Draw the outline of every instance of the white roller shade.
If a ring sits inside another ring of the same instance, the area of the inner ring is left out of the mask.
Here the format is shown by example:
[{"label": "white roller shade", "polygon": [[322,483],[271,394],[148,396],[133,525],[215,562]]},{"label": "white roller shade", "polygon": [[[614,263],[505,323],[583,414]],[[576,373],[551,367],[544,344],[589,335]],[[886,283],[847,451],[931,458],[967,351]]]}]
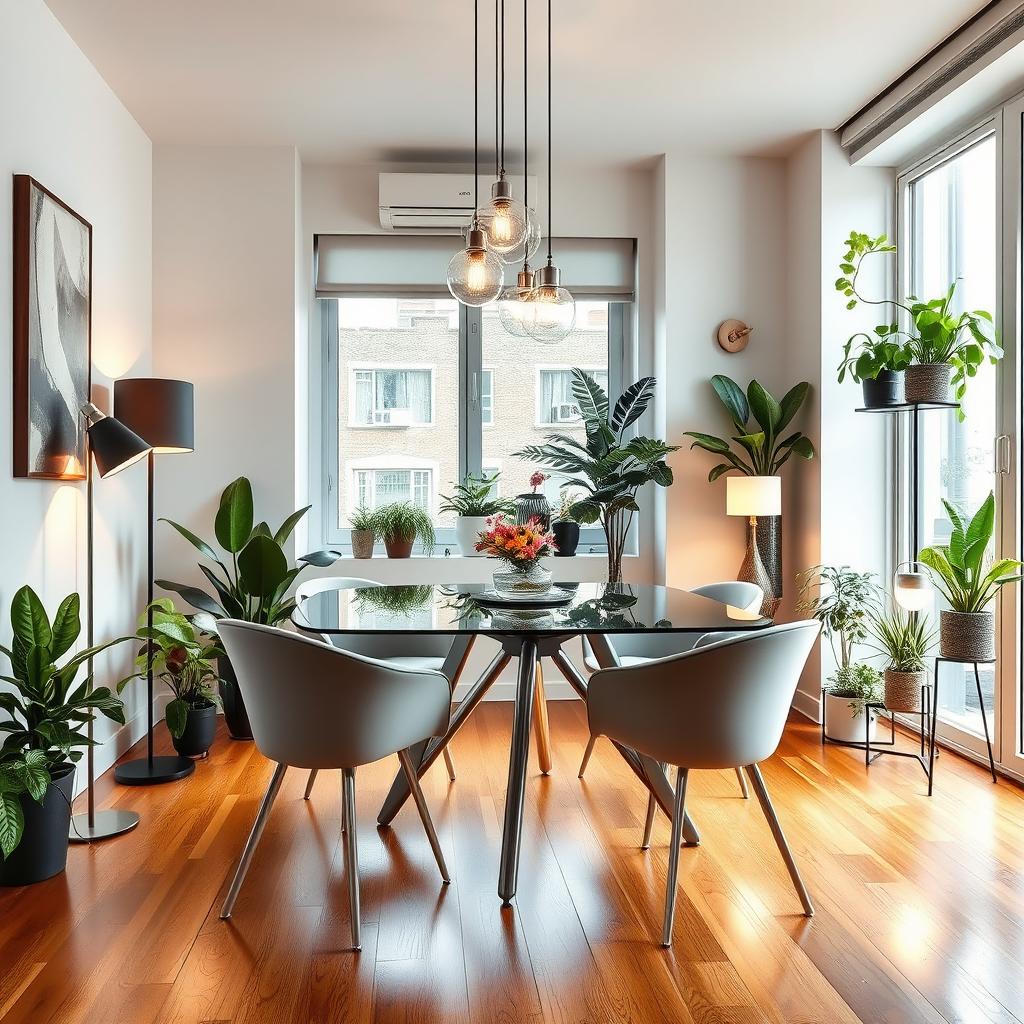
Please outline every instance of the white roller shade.
[{"label": "white roller shade", "polygon": [[[382,235],[319,235],[315,237],[316,293],[317,298],[380,295],[398,296],[448,296],[446,277],[447,267],[459,241],[453,236]],[[562,283],[576,296],[631,302],[635,289],[635,240],[616,238],[566,238],[554,240],[554,261],[561,271]],[[546,262],[546,247],[542,246],[534,260],[533,266],[540,267]],[[514,284],[518,267],[509,266],[505,271],[506,284]]]}]

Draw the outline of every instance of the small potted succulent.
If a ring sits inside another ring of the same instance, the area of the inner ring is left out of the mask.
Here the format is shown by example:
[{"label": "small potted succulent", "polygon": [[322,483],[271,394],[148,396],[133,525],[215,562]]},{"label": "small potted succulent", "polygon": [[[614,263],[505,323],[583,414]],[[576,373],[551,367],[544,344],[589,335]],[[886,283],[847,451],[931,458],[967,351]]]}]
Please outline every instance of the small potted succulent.
[{"label": "small potted succulent", "polygon": [[572,517],[572,508],[580,499],[581,495],[567,488],[561,492],[560,501],[560,509],[552,525],[552,532],[557,546],[556,557],[570,557],[575,555],[580,537],[580,524]]},{"label": "small potted succulent", "polygon": [[376,539],[376,534],[373,524],[372,512],[362,505],[354,509],[350,517],[352,557],[359,559],[365,559],[372,558]]},{"label": "small potted succulent", "polygon": [[555,553],[554,537],[537,517],[531,517],[525,524],[513,524],[500,514],[487,520],[486,529],[480,533],[476,546],[477,551],[501,561],[504,566],[493,573],[493,588],[500,594],[516,596],[544,594],[551,589],[552,575],[540,560]]},{"label": "small potted succulent", "polygon": [[[986,359],[995,364],[1004,356],[995,333],[992,314],[984,310],[965,311],[957,315],[952,311],[958,281],[953,281],[942,296],[927,300],[908,295],[907,302],[867,299],[858,289],[858,278],[865,258],[877,254],[895,254],[896,246],[889,243],[885,234],[874,237],[853,230],[845,243],[845,252],[840,265],[842,276],[835,281],[835,288],[847,298],[847,309],[852,310],[859,303],[890,307],[897,316],[893,321],[874,328],[885,352],[892,352],[897,362],[909,357],[905,367],[905,400],[909,403],[948,402],[951,385],[958,403],[965,395],[968,378],[973,377]],[[846,351],[846,358],[840,367],[840,374],[847,363],[851,352]],[[900,327],[899,315],[904,317],[906,329]],[[847,342],[847,351],[857,336]],[[887,368],[896,369],[895,362]]]},{"label": "small potted succulent", "polygon": [[1003,586],[1021,579],[1022,562],[1012,559],[989,560],[988,549],[994,533],[995,511],[994,497],[991,492],[976,513],[968,518],[944,499],[944,504],[952,525],[949,543],[924,548],[917,557],[931,572],[934,582],[951,607],[940,610],[940,652],[943,657],[968,661],[987,661],[995,658],[995,631],[994,612],[988,607]]},{"label": "small potted succulent", "polygon": [[149,652],[152,648],[154,677],[164,682],[173,694],[165,710],[166,724],[176,751],[184,757],[198,758],[207,756],[215,736],[217,711],[214,688],[219,681],[215,660],[223,653],[216,644],[206,641],[187,617],[176,610],[169,597],[152,602],[153,622],[151,631],[148,626],[148,616],[143,612],[136,635],[143,645],[136,659],[136,672],[117,683],[119,694],[131,680],[146,676]]},{"label": "small potted succulent", "polygon": [[926,682],[925,659],[935,640],[935,634],[927,617],[903,611],[897,606],[887,613],[873,612],[870,617],[869,628],[874,649],[886,658],[887,663],[884,669],[884,703],[888,711],[908,713],[920,713],[922,688]]},{"label": "small potted succulent", "polygon": [[492,476],[468,474],[455,488],[451,496],[442,496],[441,513],[453,513],[457,516],[455,526],[457,543],[462,555],[475,557],[479,554],[475,549],[476,540],[485,527],[487,517],[501,513],[513,515],[516,508],[511,500],[497,498],[494,493],[500,474],[495,472]]},{"label": "small potted succulent", "polygon": [[853,659],[855,647],[869,639],[871,618],[878,608],[879,590],[872,573],[858,573],[845,566],[838,567],[818,565],[801,574],[799,578],[801,599],[798,608],[821,623],[823,633],[829,641],[837,667],[827,680],[824,689],[824,718],[827,738],[838,741],[862,743],[875,737],[877,713],[871,709],[867,723],[861,718],[865,703],[880,698],[881,675],[874,667]]},{"label": "small potted succulent", "polygon": [[431,554],[435,541],[435,534],[433,522],[428,512],[410,502],[396,502],[381,506],[372,513],[371,520],[375,534],[383,540],[389,558],[410,558],[416,539],[420,540],[425,554]]}]

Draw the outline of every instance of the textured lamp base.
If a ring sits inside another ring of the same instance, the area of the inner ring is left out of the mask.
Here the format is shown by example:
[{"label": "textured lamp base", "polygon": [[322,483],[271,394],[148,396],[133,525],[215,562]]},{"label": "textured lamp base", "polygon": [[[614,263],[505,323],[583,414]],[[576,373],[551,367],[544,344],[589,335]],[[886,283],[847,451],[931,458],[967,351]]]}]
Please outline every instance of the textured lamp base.
[{"label": "textured lamp base", "polygon": [[175,755],[156,756],[151,761],[147,758],[130,761],[119,765],[114,772],[115,781],[123,785],[152,785],[180,780],[193,773],[195,769],[194,762],[188,758]]},{"label": "textured lamp base", "polygon": [[69,832],[69,842],[87,843],[114,837],[131,831],[140,823],[139,815],[134,812],[111,809],[96,812],[93,816],[93,825],[89,825],[89,816],[86,812],[72,816]]},{"label": "textured lamp base", "polygon": [[737,574],[737,580],[754,583],[760,587],[765,596],[760,611],[761,616],[773,617],[779,605],[779,599],[774,596],[773,587],[761,557],[757,543],[757,519],[751,515],[749,522],[746,554]]}]

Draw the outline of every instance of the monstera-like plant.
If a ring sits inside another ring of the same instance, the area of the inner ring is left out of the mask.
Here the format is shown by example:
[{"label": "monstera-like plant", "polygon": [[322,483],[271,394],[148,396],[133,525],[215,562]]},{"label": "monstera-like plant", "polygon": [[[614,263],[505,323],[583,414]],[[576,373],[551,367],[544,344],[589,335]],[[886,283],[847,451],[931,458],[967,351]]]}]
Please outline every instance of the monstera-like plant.
[{"label": "monstera-like plant", "polygon": [[[251,484],[247,478],[239,477],[223,490],[214,522],[215,538],[225,554],[219,554],[214,547],[185,527],[169,519],[163,519],[195,547],[211,564],[199,563],[199,567],[213,589],[209,592],[194,586],[161,579],[155,582],[162,588],[177,593],[198,612],[191,618],[205,632],[216,634],[218,619],[231,618],[274,626],[288,619],[295,606],[290,590],[297,577],[308,565],[329,566],[341,555],[333,549],[306,554],[291,566],[283,548],[311,505],[290,514],[275,532],[264,521],[256,522]],[[228,658],[220,656],[221,694],[229,731],[234,738],[251,738],[248,721]]]},{"label": "monstera-like plant", "polygon": [[645,411],[654,395],[656,384],[655,377],[642,378],[624,391],[609,414],[609,397],[593,378],[578,367],[571,370],[573,395],[584,423],[585,441],[560,433],[547,435],[543,445],[528,446],[513,455],[544,466],[566,479],[566,484],[583,490],[583,495],[566,510],[569,517],[579,523],[601,523],[608,543],[608,583],[621,583],[623,552],[630,525],[639,507],[636,500],[637,490],[649,481],[666,488],[674,481],[672,472],[664,457],[679,448],[641,435],[627,439],[628,432]]}]

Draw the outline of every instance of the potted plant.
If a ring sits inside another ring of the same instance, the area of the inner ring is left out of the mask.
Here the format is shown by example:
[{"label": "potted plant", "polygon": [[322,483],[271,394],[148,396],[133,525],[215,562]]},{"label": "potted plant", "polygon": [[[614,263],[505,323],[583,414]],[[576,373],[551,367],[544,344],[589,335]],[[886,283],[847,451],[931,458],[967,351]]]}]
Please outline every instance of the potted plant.
[{"label": "potted plant", "polygon": [[[255,523],[251,484],[246,477],[239,477],[225,488],[221,496],[214,524],[215,538],[228,557],[223,557],[209,544],[180,524],[164,519],[209,560],[212,566],[200,563],[199,568],[211,585],[212,593],[196,587],[166,580],[155,580],[158,586],[178,594],[198,611],[192,618],[205,633],[216,634],[216,619],[229,618],[277,626],[288,619],[294,607],[289,591],[296,578],[309,564],[321,567],[333,564],[341,555],[335,550],[318,551],[303,556],[291,567],[283,547],[311,505],[293,512],[274,533],[265,522]],[[218,658],[220,693],[226,724],[232,739],[253,739],[248,717],[229,659],[222,653]]]},{"label": "potted plant", "polygon": [[517,522],[525,523],[532,518],[536,518],[545,530],[549,529],[551,518],[551,506],[546,496],[539,490],[551,475],[538,470],[533,472],[528,480],[532,491],[522,493],[516,496],[514,504],[514,512]]},{"label": "potted plant", "polygon": [[903,400],[903,382],[904,372],[910,364],[912,356],[908,345],[898,343],[890,333],[890,325],[880,325],[874,329],[874,336],[859,331],[848,339],[843,350],[843,358],[838,368],[838,382],[843,383],[847,375],[862,385],[863,399],[866,408],[882,408],[900,404]]},{"label": "potted plant", "polygon": [[125,724],[123,704],[107,687],[94,687],[91,674],[75,687],[80,667],[101,651],[128,638],[118,639],[77,652],[60,665],[59,661],[75,646],[81,631],[79,596],[73,593],[62,600],[51,623],[37,594],[27,585],[16,591],[11,603],[12,647],[0,646],[0,651],[9,660],[12,674],[0,677],[13,688],[0,693],[0,708],[6,713],[0,757],[0,886],[31,885],[65,870],[73,793],[74,766],[91,742],[84,729],[97,711],[118,724]]},{"label": "potted plant", "polygon": [[372,512],[365,506],[360,505],[353,511],[350,518],[351,528],[351,539],[352,557],[359,559],[365,559],[372,558],[376,539],[376,535],[373,524]]},{"label": "potted plant", "polygon": [[176,751],[184,757],[198,758],[207,756],[215,736],[217,709],[213,687],[220,680],[215,668],[217,656],[224,654],[217,645],[205,641],[188,618],[176,610],[171,599],[162,598],[152,602],[153,626],[149,630],[147,612],[141,615],[136,637],[144,643],[136,659],[137,671],[118,683],[118,694],[130,681],[147,675],[149,650],[153,651],[153,675],[165,683],[173,695],[165,710],[166,724]]},{"label": "potted plant", "polygon": [[[751,476],[776,476],[793,454],[808,461],[816,455],[811,440],[799,431],[787,431],[809,394],[809,384],[801,381],[778,400],[756,380],[751,380],[745,393],[737,383],[724,374],[711,377],[711,385],[731,421],[735,434],[730,440],[702,432],[688,431],[684,434],[694,439],[690,448],[701,448],[723,459],[708,474],[709,483],[732,471]],[[757,546],[772,585],[774,599],[782,597],[782,516],[758,516],[756,528]]]},{"label": "potted plant", "polygon": [[838,567],[817,565],[798,576],[800,591],[799,611],[809,614],[821,623],[823,633],[829,641],[837,668],[828,678],[824,690],[824,715],[826,736],[837,741],[863,743],[866,737],[874,739],[877,714],[872,709],[867,723],[860,717],[866,701],[878,699],[881,679],[878,671],[868,664],[853,662],[853,650],[870,636],[871,617],[878,607],[879,590],[872,573],[857,573],[846,566]]},{"label": "potted plant", "polygon": [[925,683],[925,659],[934,642],[935,635],[926,617],[904,611],[897,606],[885,614],[874,610],[870,615],[868,628],[873,641],[872,646],[888,660],[884,669],[884,702],[888,711],[916,713],[921,712],[921,691]]},{"label": "potted plant", "polygon": [[935,584],[951,607],[940,611],[940,652],[943,657],[968,661],[987,661],[995,658],[995,632],[994,613],[988,607],[1004,585],[1020,580],[1022,563],[1013,559],[1000,559],[991,563],[987,552],[994,532],[995,512],[994,495],[990,493],[976,513],[968,519],[947,501],[943,502],[952,525],[949,544],[924,548],[917,558],[930,569]]},{"label": "potted plant", "polygon": [[571,510],[579,499],[579,493],[567,488],[561,492],[559,511],[552,526],[552,531],[557,549],[555,553],[556,557],[570,557],[575,555],[580,536],[580,524],[573,519]]},{"label": "potted plant", "polygon": [[432,517],[423,509],[409,502],[396,502],[381,506],[372,513],[371,519],[375,532],[383,541],[389,558],[409,558],[417,538],[421,541],[424,553],[430,555],[436,542]]},{"label": "potted plant", "polygon": [[639,435],[627,440],[627,434],[646,409],[654,395],[656,381],[654,377],[642,378],[623,392],[610,415],[608,396],[592,377],[577,367],[571,370],[573,395],[584,422],[585,444],[570,435],[549,434],[544,445],[526,447],[514,455],[546,464],[556,473],[574,482],[585,493],[568,510],[575,522],[583,523],[601,522],[608,546],[608,583],[620,583],[622,579],[622,558],[630,524],[639,507],[636,501],[637,490],[648,481],[667,488],[674,481],[672,472],[664,457],[679,448]]},{"label": "potted plant", "polygon": [[[951,310],[958,282],[952,282],[943,296],[923,301],[908,295],[908,304],[894,300],[873,300],[865,297],[858,289],[857,281],[865,258],[872,255],[896,253],[896,246],[889,243],[885,234],[874,237],[853,230],[845,244],[846,249],[840,267],[843,276],[836,280],[835,287],[847,297],[847,309],[854,309],[858,303],[889,307],[906,318],[908,329],[901,329],[898,319],[875,328],[877,336],[903,349],[910,358],[906,367],[905,398],[908,403],[947,402],[951,385],[958,402],[965,396],[968,379],[976,375],[979,366],[988,358],[994,364],[1004,355],[995,333],[991,313],[984,310],[966,311],[956,316]],[[899,337],[906,338],[905,343],[896,342]]]},{"label": "potted plant", "polygon": [[515,507],[513,501],[497,498],[493,492],[501,474],[495,472],[492,476],[468,474],[455,488],[452,496],[442,496],[441,513],[453,513],[457,516],[455,526],[457,543],[463,556],[477,556],[475,545],[478,535],[484,530],[486,519],[499,513],[514,514]]},{"label": "potted plant", "polygon": [[514,524],[506,521],[502,513],[487,520],[486,529],[479,536],[476,546],[477,551],[502,561],[502,567],[493,573],[493,586],[498,593],[516,596],[526,594],[542,594],[551,589],[552,573],[542,564],[541,559],[555,552],[553,535],[546,531],[540,520],[534,516],[524,524]]}]

